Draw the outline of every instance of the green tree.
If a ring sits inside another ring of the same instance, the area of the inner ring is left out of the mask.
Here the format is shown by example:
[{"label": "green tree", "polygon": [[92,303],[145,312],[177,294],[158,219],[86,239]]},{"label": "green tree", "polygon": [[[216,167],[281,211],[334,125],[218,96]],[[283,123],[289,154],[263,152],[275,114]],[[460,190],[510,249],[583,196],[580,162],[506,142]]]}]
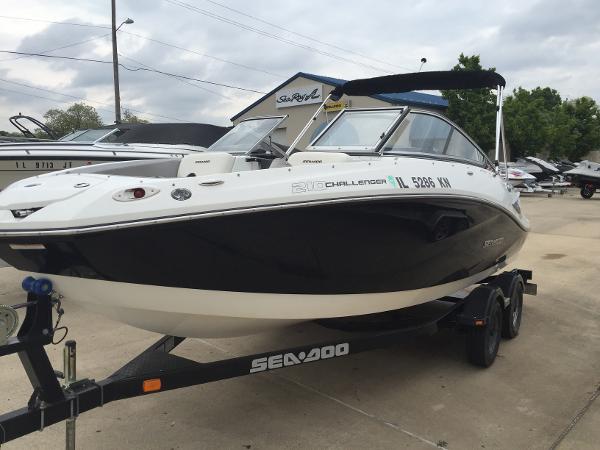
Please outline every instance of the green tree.
[{"label": "green tree", "polygon": [[541,89],[530,91],[519,87],[513,91],[512,95],[505,98],[503,114],[505,122],[506,138],[512,150],[512,157],[527,156],[532,156],[546,149],[550,137],[551,117],[550,110],[546,109],[546,104],[555,104],[543,95],[548,92]]},{"label": "green tree", "polygon": [[0,130],[0,136],[11,137],[21,137],[25,136],[21,133],[19,132],[10,132],[2,130]]},{"label": "green tree", "polygon": [[565,116],[570,117],[571,132],[575,137],[574,147],[567,154],[571,160],[579,160],[591,151],[600,149],[600,109],[593,99],[584,96],[564,103]]},{"label": "green tree", "polygon": [[565,157],[571,158],[577,147],[577,141],[579,134],[576,128],[576,118],[570,114],[567,109],[567,103],[563,102],[557,107],[553,109],[548,144],[549,147],[547,152],[551,158],[558,159]]},{"label": "green tree", "polygon": [[50,109],[44,114],[44,118],[48,127],[54,131],[57,135],[62,136],[79,129],[96,128],[103,125],[101,118],[95,109],[91,106],[80,103],[75,103],[65,110],[59,109]]},{"label": "green tree", "polygon": [[557,91],[548,87],[543,88],[537,87],[530,91],[519,87],[513,91],[512,95],[506,98],[504,106],[504,116],[507,140],[512,149],[513,157],[536,155],[541,153],[546,154],[553,158],[557,158],[570,155],[576,149],[576,142],[579,135],[576,128],[576,118],[568,109]]},{"label": "green tree", "polygon": [[124,123],[137,124],[144,124],[149,123],[149,121],[144,119],[140,118],[133,113],[129,110],[124,108],[122,114],[122,122]]},{"label": "green tree", "polygon": [[[468,90],[442,90],[442,96],[449,101],[447,115],[470,135],[480,146],[485,152],[495,147],[495,139],[496,95],[491,89],[470,89]],[[483,70],[479,55],[465,56],[462,52],[458,59],[458,64],[451,69],[457,71],[478,70]],[[488,68],[489,71],[495,71],[495,68]]]},{"label": "green tree", "polygon": [[560,106],[562,103],[562,99],[560,95],[556,90],[549,87],[535,87],[530,93],[532,97],[539,101],[543,108],[547,110],[551,110],[556,107]]}]

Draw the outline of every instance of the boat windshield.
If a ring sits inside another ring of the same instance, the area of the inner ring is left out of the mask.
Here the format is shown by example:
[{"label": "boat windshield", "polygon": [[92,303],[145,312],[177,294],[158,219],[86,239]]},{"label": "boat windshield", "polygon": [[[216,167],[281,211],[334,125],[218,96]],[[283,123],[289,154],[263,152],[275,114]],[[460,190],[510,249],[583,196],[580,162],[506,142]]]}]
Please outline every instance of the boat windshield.
[{"label": "boat windshield", "polygon": [[382,140],[386,137],[390,130],[402,115],[403,108],[392,108],[394,109],[364,110],[347,110],[340,113],[322,133],[316,137],[307,149],[321,151],[328,151],[363,152],[367,151],[374,152]]},{"label": "boat windshield", "polygon": [[88,143],[93,142],[113,142],[119,135],[123,134],[123,131],[116,128],[112,129],[95,129],[79,130],[64,136],[59,139],[60,141],[77,142],[84,142]]},{"label": "boat windshield", "polygon": [[207,151],[241,153],[247,153],[251,151],[270,135],[287,116],[278,116],[276,117],[266,117],[249,119],[241,122],[208,148]]}]

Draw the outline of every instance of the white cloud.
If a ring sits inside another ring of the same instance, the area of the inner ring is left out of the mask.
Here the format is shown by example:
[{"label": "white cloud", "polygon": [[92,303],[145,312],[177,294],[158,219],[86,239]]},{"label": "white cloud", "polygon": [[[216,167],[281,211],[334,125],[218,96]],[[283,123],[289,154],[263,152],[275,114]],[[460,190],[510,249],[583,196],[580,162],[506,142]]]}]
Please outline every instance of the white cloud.
[{"label": "white cloud", "polygon": [[[565,97],[588,95],[600,100],[600,63],[595,57],[600,49],[600,11],[595,0],[557,1],[508,0],[493,7],[480,1],[384,0],[369,2],[355,0],[324,2],[310,1],[300,2],[221,0],[229,6],[297,32],[388,63],[387,65],[305,39],[217,6],[205,0],[185,0],[190,4],[282,37],[367,65],[382,67],[398,72],[417,70],[421,56],[428,58],[425,70],[443,70],[454,66],[459,53],[480,54],[484,66],[495,66],[512,87],[552,86]],[[268,91],[299,70],[348,79],[373,76],[379,73],[362,65],[338,60],[241,29],[161,0],[147,0],[142,8],[137,0],[118,0],[118,19],[132,17],[136,23],[125,26],[124,30],[234,62],[237,66],[120,33],[119,50],[123,55],[163,71],[264,91]],[[226,125],[229,117],[260,96],[255,94],[195,83],[198,87],[164,76],[141,71],[120,70],[122,104],[140,110],[180,119]],[[26,58],[8,61],[12,55],[0,55],[0,77],[104,103],[89,103],[106,111],[100,111],[106,123],[112,121],[112,66],[108,64]],[[0,18],[0,49],[42,51],[105,34],[108,30]],[[109,3],[84,0],[77,2],[48,3],[41,0],[23,0],[17,4],[4,5],[2,15],[107,25],[110,20]],[[0,81],[0,129],[8,129],[7,118],[19,111],[40,117],[48,108],[62,105],[7,90],[64,100],[69,98]],[[111,49],[109,39],[98,39],[81,45],[58,50],[53,54],[111,60]],[[136,63],[123,57],[120,62],[134,68]],[[168,120],[153,116],[145,116],[154,121]],[[259,69],[249,71],[239,65]]]}]

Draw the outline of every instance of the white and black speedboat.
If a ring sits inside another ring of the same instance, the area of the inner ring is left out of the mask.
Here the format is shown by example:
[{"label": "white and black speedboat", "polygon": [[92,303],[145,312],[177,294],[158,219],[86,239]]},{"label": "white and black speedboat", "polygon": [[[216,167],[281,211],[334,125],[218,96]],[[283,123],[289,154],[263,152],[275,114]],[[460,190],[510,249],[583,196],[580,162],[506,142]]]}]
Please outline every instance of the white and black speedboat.
[{"label": "white and black speedboat", "polygon": [[188,154],[204,150],[229,130],[228,128],[205,124],[124,124],[96,129],[80,130],[56,140],[43,140],[19,142],[0,143],[0,190],[17,180],[54,171],[108,162],[121,161],[172,158],[180,158]]},{"label": "white and black speedboat", "polygon": [[[243,335],[308,320],[362,315],[400,309],[455,293],[491,275],[519,251],[530,227],[520,208],[519,196],[472,139],[445,117],[434,112],[403,107],[343,110],[302,152],[294,148],[312,120],[286,152],[268,138],[285,117],[254,118],[241,123],[202,154],[175,159],[114,163],[62,171],[17,182],[0,193],[0,257],[26,274],[50,279],[58,293],[95,311],[140,328],[177,336],[208,337]],[[418,73],[351,81],[331,93],[316,113],[333,97],[425,89],[498,88],[498,110],[496,151],[498,156],[504,78],[493,72],[451,72]]]},{"label": "white and black speedboat", "polygon": [[587,161],[588,160],[580,162],[575,168],[563,173],[575,185],[580,188],[580,193],[583,198],[588,199],[593,196],[597,189],[600,189],[600,164],[595,162]]}]

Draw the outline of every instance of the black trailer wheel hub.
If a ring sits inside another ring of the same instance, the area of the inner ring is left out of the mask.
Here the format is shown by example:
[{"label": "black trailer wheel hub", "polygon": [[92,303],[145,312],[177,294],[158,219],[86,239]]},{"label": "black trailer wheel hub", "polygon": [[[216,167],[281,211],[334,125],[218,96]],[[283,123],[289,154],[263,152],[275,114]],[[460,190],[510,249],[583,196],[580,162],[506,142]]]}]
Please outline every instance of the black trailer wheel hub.
[{"label": "black trailer wheel hub", "polygon": [[498,308],[495,312],[490,318],[489,328],[488,333],[488,352],[490,356],[495,354],[499,345],[500,339],[502,319],[502,311]]},{"label": "black trailer wheel hub", "polygon": [[512,322],[513,328],[517,330],[519,329],[522,315],[523,300],[521,295],[517,295],[513,300],[515,304],[512,315]]}]

